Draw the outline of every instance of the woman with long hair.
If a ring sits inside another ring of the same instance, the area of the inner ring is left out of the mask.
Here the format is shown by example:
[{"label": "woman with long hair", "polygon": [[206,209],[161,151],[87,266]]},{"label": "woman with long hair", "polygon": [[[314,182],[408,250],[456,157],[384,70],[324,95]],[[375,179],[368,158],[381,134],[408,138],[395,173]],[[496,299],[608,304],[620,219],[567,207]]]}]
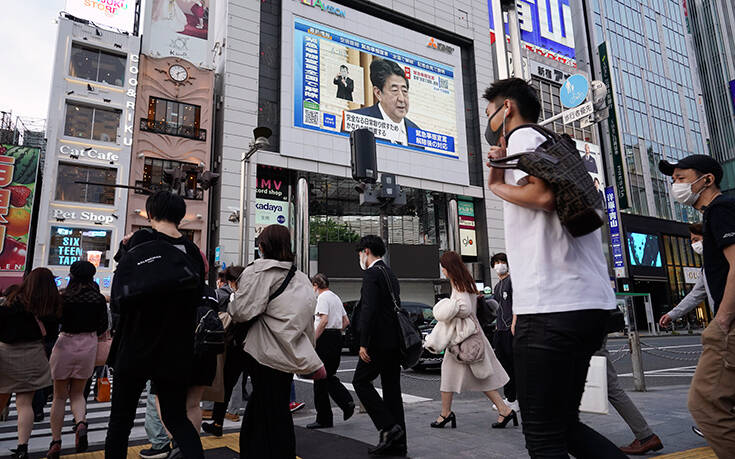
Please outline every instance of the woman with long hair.
[{"label": "woman with long hair", "polygon": [[84,452],[88,448],[86,413],[86,401],[84,395],[85,382],[92,376],[95,365],[98,339],[108,328],[108,320],[106,300],[100,292],[98,284],[93,280],[96,270],[95,266],[87,261],[75,261],[70,268],[70,279],[66,289],[62,293],[61,331],[50,358],[51,373],[54,384],[54,392],[50,418],[52,438],[47,457],[51,459],[59,458],[61,449],[61,433],[63,425],[66,400],[70,399],[71,409],[74,417],[75,445],[77,453]]},{"label": "woman with long hair", "polygon": [[236,291],[227,308],[234,322],[251,322],[244,342],[245,362],[253,387],[246,409],[240,433],[240,453],[242,457],[265,459],[295,458],[295,435],[292,416],[289,407],[290,392],[293,374],[309,374],[315,379],[326,378],[326,371],[314,348],[315,340],[313,318],[316,301],[311,282],[305,274],[295,269],[289,229],[280,225],[268,225],[258,236],[258,245],[261,258],[248,265],[239,278]]},{"label": "woman with long hair", "polygon": [[56,335],[61,302],[53,273],[46,268],[36,268],[26,276],[20,288],[10,293],[0,308],[0,406],[4,406],[12,393],[16,393],[16,405],[18,413],[18,445],[12,457],[19,459],[28,458],[28,442],[33,427],[34,417],[32,402],[35,391],[51,385],[51,373],[42,338],[48,335]]},{"label": "woman with long hair", "polygon": [[[482,379],[476,377],[468,364],[460,362],[452,352],[445,352],[441,369],[441,380],[440,387],[442,403],[441,413],[437,420],[431,423],[432,428],[441,428],[451,422],[451,427],[456,427],[456,416],[451,409],[454,393],[459,393],[467,391],[481,391],[498,407],[499,415],[497,422],[492,424],[492,428],[503,428],[511,421],[518,425],[517,413],[505,404],[497,389],[504,386],[508,380],[508,376],[497,359],[484,333],[480,329],[479,334],[484,342],[484,365],[490,368],[489,376]],[[476,303],[478,292],[474,279],[459,255],[455,252],[449,251],[441,255],[440,262],[442,273],[450,280],[452,291],[450,299],[457,302],[461,312],[469,316],[476,315]]]}]

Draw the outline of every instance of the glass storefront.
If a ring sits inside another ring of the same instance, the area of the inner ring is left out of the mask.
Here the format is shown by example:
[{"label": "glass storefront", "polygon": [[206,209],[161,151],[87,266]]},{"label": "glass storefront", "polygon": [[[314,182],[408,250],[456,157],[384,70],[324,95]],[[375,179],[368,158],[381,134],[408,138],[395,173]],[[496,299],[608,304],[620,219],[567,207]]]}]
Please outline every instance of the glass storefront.
[{"label": "glass storefront", "polygon": [[95,228],[59,226],[52,226],[49,247],[48,264],[52,266],[69,266],[76,261],[83,260],[89,261],[99,267],[109,267],[111,238],[112,231]]}]

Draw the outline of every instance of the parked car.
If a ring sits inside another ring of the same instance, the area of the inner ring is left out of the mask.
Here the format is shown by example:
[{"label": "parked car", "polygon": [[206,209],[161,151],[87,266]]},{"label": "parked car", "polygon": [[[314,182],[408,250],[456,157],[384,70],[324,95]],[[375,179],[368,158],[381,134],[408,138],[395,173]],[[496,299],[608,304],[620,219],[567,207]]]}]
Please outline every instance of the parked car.
[{"label": "parked car", "polygon": [[[421,332],[424,338],[430,333],[436,322],[433,316],[433,307],[423,303],[417,302],[402,302],[401,305],[403,309],[407,311],[410,319],[414,322]],[[416,367],[418,369],[437,367],[441,364],[444,355],[434,354],[426,350],[424,350]],[[352,331],[352,327],[350,324],[345,331],[344,347],[347,348],[350,354],[358,354],[359,350],[359,343]],[[345,309],[351,320],[358,301],[354,300],[343,303]]]}]

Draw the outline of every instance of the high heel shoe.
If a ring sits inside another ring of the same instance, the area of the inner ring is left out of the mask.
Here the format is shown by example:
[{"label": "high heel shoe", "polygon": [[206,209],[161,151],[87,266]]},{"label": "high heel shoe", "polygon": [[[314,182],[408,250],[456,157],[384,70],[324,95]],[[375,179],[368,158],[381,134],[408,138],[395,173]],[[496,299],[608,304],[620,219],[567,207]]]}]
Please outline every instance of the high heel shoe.
[{"label": "high heel shoe", "polygon": [[88,427],[88,423],[85,421],[81,421],[76,424],[74,428],[75,434],[75,442],[76,452],[79,453],[85,452],[88,448],[88,433],[87,435]]},{"label": "high heel shoe", "polygon": [[430,424],[430,427],[435,428],[443,428],[446,424],[451,422],[451,428],[456,428],[456,417],[454,412],[450,412],[450,413],[447,417],[440,415],[443,421],[435,421]]},{"label": "high heel shoe", "polygon": [[511,410],[510,414],[504,416],[500,415],[503,419],[502,422],[496,422],[492,424],[492,428],[496,429],[505,428],[510,421],[513,421],[514,426],[518,427],[518,422],[517,413],[513,410]]},{"label": "high heel shoe", "polygon": [[50,446],[47,455],[46,454],[47,459],[59,459],[60,457],[61,445],[61,440],[55,440],[50,443]]}]

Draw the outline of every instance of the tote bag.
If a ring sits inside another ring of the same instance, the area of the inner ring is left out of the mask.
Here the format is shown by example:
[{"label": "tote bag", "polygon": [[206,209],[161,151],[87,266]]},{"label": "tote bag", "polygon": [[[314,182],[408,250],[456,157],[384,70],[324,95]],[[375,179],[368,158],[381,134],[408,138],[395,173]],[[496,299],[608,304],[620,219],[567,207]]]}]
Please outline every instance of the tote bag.
[{"label": "tote bag", "polygon": [[607,358],[602,356],[593,356],[591,359],[584,391],[580,406],[580,411],[599,414],[609,414],[608,392],[607,381]]}]

